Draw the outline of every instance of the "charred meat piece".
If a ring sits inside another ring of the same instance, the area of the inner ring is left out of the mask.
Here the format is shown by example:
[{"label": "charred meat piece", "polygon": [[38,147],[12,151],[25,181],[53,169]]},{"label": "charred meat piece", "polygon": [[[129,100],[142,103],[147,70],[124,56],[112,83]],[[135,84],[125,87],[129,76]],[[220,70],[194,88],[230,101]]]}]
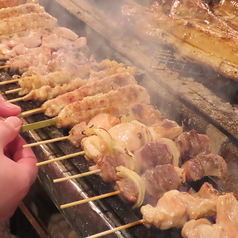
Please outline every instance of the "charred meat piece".
[{"label": "charred meat piece", "polygon": [[[169,45],[177,52],[177,55],[191,59],[198,63],[210,67],[227,77],[237,80],[238,59],[234,53],[238,51],[238,33],[210,11],[208,5],[201,0],[174,0],[170,11],[157,1],[147,7],[135,6],[124,6],[122,10],[123,14],[128,18],[128,21],[135,33],[142,39],[149,39],[157,43]],[[223,48],[227,49],[225,54]]]},{"label": "charred meat piece", "polygon": [[136,151],[135,150],[134,156],[135,154],[136,159],[140,165],[142,171],[154,168],[156,165],[171,164],[173,163],[173,156],[168,147],[166,143],[162,142],[154,141],[144,145],[140,150]]},{"label": "charred meat piece", "polygon": [[221,156],[213,154],[199,154],[194,158],[189,160],[182,165],[182,166],[185,170],[186,175],[186,179],[189,181],[195,181],[199,180],[203,177],[208,176],[215,176],[219,178],[223,178],[226,173],[227,169],[227,165],[225,161]]},{"label": "charred meat piece", "polygon": [[220,3],[218,4],[217,4],[210,8],[213,13],[219,18],[226,22],[230,27],[237,31],[238,29],[238,22],[237,18],[238,10],[238,1],[236,0],[223,0],[218,2]]},{"label": "charred meat piece", "polygon": [[[124,173],[117,173],[118,178],[116,182],[116,189],[121,191],[124,198],[129,201],[134,202],[138,200],[138,197],[141,197],[141,193],[143,193],[143,199],[140,201],[143,202],[145,193],[146,196],[154,199],[158,199],[166,192],[173,189],[177,189],[180,184],[184,182],[183,169],[174,166],[169,164],[165,165],[159,165],[152,169],[147,171],[140,176],[136,173],[134,171],[130,171],[130,169],[124,167]],[[120,167],[116,169],[120,170],[122,166],[118,166]],[[141,184],[142,188],[139,187],[139,184]]]},{"label": "charred meat piece", "polygon": [[151,132],[154,138],[156,139],[163,138],[167,138],[173,140],[179,136],[183,131],[183,127],[178,125],[175,121],[170,120],[166,119],[162,120],[160,120],[154,123],[151,128]]},{"label": "charred meat piece", "polygon": [[143,173],[142,178],[144,180],[146,188],[146,194],[153,198],[154,199],[158,199],[166,192],[171,190],[176,189],[180,186],[179,185],[185,182],[185,175],[184,170],[178,167],[174,166],[170,164],[167,164],[163,165],[158,165],[153,168],[154,169],[147,170]]},{"label": "charred meat piece", "polygon": [[194,157],[199,154],[207,154],[211,153],[211,146],[210,141],[208,136],[204,134],[199,134],[195,131],[197,130],[190,130],[192,131],[182,133],[175,141],[180,151],[181,157],[182,160],[185,161],[189,159]]}]

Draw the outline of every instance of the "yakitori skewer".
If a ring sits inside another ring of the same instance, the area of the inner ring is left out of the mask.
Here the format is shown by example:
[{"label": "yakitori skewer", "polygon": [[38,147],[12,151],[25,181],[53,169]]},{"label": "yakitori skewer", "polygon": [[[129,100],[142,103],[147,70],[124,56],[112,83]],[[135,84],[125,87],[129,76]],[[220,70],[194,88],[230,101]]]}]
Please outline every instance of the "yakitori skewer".
[{"label": "yakitori skewer", "polygon": [[57,158],[48,160],[41,162],[36,163],[37,166],[39,166],[47,164],[54,162],[60,161],[63,160],[77,156],[82,155],[84,155],[84,151],[79,151],[81,152],[77,152],[72,154],[67,155]]},{"label": "yakitori skewer", "polygon": [[[67,105],[77,101],[80,101],[89,96],[93,96],[98,94],[107,93],[112,90],[116,90],[124,86],[128,85],[137,84],[136,79],[132,75],[127,72],[123,73],[119,73],[107,76],[99,80],[92,79],[91,81],[84,85],[81,84],[81,86],[70,92],[65,93],[53,99],[46,101],[39,109],[35,111],[31,110],[27,112],[22,113],[21,116],[26,116],[43,111],[44,111],[46,115],[52,117],[58,115],[61,110]],[[46,92],[39,92],[39,96],[42,97],[42,95],[47,95],[48,92],[55,90],[50,88],[50,90]],[[18,101],[19,99],[8,100],[11,102]],[[15,90],[11,90],[10,92],[15,92]],[[40,98],[43,100],[44,102],[44,98]],[[59,88],[56,89],[59,91]],[[33,93],[34,91],[29,92]],[[60,91],[62,91],[61,89],[60,87]],[[4,93],[8,93],[8,91]],[[40,90],[43,88],[39,89]]]},{"label": "yakitori skewer", "polygon": [[[131,105],[135,103],[150,103],[150,98],[145,88],[135,84],[134,84],[121,87],[116,90],[112,90],[107,93],[103,94],[99,94],[92,96],[85,97],[82,101],[75,102],[68,105],[64,107],[61,111],[58,116],[48,120],[49,125],[55,125],[58,127],[66,127],[73,126],[79,123],[84,121],[88,123],[90,119],[100,113],[108,113],[118,117],[125,115],[129,113]],[[42,122],[38,122],[38,128],[41,128],[47,126]],[[26,131],[26,129],[31,130],[31,124],[21,128]],[[37,123],[31,123],[34,125]],[[115,101],[117,103],[115,106]]]}]

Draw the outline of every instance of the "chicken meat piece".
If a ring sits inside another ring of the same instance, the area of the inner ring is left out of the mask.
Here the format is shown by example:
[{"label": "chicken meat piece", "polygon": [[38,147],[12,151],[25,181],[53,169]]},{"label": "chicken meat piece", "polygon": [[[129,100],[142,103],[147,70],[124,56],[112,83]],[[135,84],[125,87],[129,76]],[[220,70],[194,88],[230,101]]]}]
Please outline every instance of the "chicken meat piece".
[{"label": "chicken meat piece", "polygon": [[154,139],[165,138],[171,139],[173,140],[183,133],[183,127],[178,125],[175,121],[165,119],[163,120],[159,120],[153,124],[150,128],[150,130],[154,138]]},{"label": "chicken meat piece", "polygon": [[84,122],[82,122],[74,126],[69,132],[69,138],[68,138],[75,146],[79,147],[81,144],[81,140],[86,136],[84,133],[84,131],[88,128],[98,129],[100,128],[108,131],[109,129],[118,124],[122,122],[120,120],[119,118],[114,116],[107,113],[100,113],[91,119],[87,124]]},{"label": "chicken meat piece", "polygon": [[207,219],[205,218],[200,218],[202,219],[195,220],[191,220],[186,223],[185,224],[182,230],[182,234],[183,238],[228,238],[225,234],[222,228],[222,227],[214,225]]},{"label": "chicken meat piece", "polygon": [[141,208],[141,212],[143,216],[144,223],[148,228],[152,225],[154,225],[158,228],[162,230],[168,229],[173,227],[178,228],[182,228],[186,222],[190,219],[196,219],[204,217],[209,217],[215,215],[216,211],[216,207],[217,197],[212,199],[208,199],[196,198],[185,192],[180,192],[177,190],[172,190],[165,193],[158,201],[156,208],[150,205],[146,205]]},{"label": "chicken meat piece", "polygon": [[213,224],[206,219],[193,220],[186,222],[182,230],[182,234],[184,238],[208,238],[212,237],[217,238],[237,238],[238,230],[238,203],[236,199],[233,194],[229,194],[222,195],[217,198],[216,209],[216,222],[217,223]]},{"label": "chicken meat piece", "polygon": [[148,126],[150,126],[156,123],[157,122],[162,121],[163,117],[160,111],[151,105],[143,103],[136,103],[131,106],[130,111],[127,115],[123,115],[121,119],[124,122],[129,122],[133,120],[136,120]]}]

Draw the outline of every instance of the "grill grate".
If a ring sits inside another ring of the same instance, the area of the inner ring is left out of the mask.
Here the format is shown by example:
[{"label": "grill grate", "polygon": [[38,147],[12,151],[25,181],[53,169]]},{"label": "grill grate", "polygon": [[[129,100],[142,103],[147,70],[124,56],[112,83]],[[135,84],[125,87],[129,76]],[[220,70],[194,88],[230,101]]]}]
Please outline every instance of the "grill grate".
[{"label": "grill grate", "polygon": [[157,49],[152,58],[150,65],[151,68],[156,70],[171,71],[185,74],[188,76],[195,76],[193,75],[202,76],[208,76],[208,74],[212,75],[212,72],[207,72],[207,70],[202,67],[195,64],[192,60],[188,59],[179,59],[179,58],[175,56],[174,52],[170,49],[162,48],[158,48],[160,49]]}]

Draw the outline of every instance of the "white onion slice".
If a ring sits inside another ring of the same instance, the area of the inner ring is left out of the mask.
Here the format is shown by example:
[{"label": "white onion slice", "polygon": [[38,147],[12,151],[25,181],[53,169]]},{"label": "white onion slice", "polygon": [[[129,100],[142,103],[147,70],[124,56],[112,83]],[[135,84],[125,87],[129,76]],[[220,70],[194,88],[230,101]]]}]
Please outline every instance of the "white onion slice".
[{"label": "white onion slice", "polygon": [[131,170],[123,166],[119,166],[116,168],[117,172],[118,170],[117,175],[122,178],[127,178],[133,181],[135,184],[138,190],[138,193],[137,200],[133,207],[132,207],[133,209],[139,207],[143,204],[145,193],[145,185],[144,181],[138,174]]}]

